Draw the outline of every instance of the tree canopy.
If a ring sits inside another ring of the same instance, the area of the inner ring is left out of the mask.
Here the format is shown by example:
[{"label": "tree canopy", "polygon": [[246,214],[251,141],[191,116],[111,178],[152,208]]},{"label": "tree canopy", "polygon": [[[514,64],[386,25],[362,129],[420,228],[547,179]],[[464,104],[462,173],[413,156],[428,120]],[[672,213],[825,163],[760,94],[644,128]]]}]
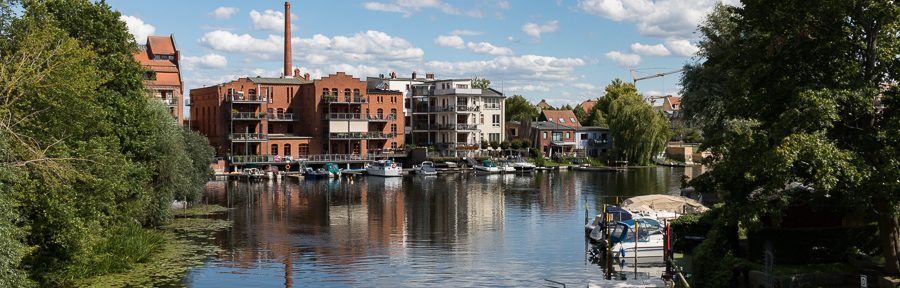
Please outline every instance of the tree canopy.
[{"label": "tree canopy", "polygon": [[521,95],[514,95],[506,99],[504,105],[505,109],[506,121],[519,121],[532,120],[538,116],[538,112],[537,108]]},{"label": "tree canopy", "polygon": [[[873,0],[827,0],[811,5],[806,1],[791,0],[777,1],[744,0],[742,7],[718,6],[701,27],[699,62],[687,65],[683,78],[683,107],[687,117],[702,127],[705,140],[702,147],[715,155],[706,161],[712,169],[691,182],[701,190],[718,192],[728,208],[725,214],[732,222],[755,223],[764,215],[779,215],[789,203],[800,201],[812,203],[839,203],[855,211],[874,211],[870,216],[877,219],[887,271],[895,275],[900,274],[900,264],[896,255],[900,252],[900,182],[900,99],[896,84],[900,76],[900,7],[895,1]],[[879,101],[885,105],[876,107]]]},{"label": "tree canopy", "polygon": [[[662,152],[671,136],[671,128],[668,120],[659,112],[643,100],[631,83],[624,83],[616,78],[607,88],[607,95],[600,99],[605,106],[601,107],[599,102],[592,110],[591,124],[602,124],[603,109],[609,110],[609,126],[615,148],[619,156],[633,164],[640,165],[647,165],[657,155]],[[607,102],[602,99],[612,99]]]},{"label": "tree canopy", "polygon": [[472,80],[472,84],[473,88],[484,89],[486,89],[490,87],[491,82],[490,80],[481,78],[482,79],[476,78]]}]

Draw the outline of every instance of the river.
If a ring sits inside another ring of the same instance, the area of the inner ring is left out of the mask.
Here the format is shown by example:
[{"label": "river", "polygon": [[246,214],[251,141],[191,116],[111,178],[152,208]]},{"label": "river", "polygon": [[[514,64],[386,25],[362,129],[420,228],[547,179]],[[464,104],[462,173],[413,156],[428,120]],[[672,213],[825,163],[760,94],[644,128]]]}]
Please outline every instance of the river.
[{"label": "river", "polygon": [[584,227],[586,207],[593,216],[603,205],[632,196],[650,194],[677,194],[683,175],[691,176],[701,172],[699,168],[656,167],[630,170],[623,173],[607,173],[568,171],[513,175],[442,174],[438,176],[405,176],[401,178],[359,177],[354,179],[305,181],[289,180],[255,183],[214,181],[207,186],[206,201],[232,208],[223,217],[233,221],[233,227],[215,234],[212,240],[219,249],[204,265],[191,270],[185,278],[185,285],[191,287],[229,287],[372,286],[383,287],[439,285],[452,287],[469,286],[541,286],[549,284],[545,279],[583,287],[592,279],[601,279],[601,268],[586,261]]}]

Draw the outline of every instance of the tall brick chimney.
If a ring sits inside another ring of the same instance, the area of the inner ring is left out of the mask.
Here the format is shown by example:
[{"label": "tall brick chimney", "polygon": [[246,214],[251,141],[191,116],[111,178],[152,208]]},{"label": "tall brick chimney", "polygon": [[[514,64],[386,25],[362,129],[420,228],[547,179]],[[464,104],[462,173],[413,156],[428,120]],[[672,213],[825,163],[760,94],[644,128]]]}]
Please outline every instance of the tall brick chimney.
[{"label": "tall brick chimney", "polygon": [[285,1],[285,17],[284,46],[284,77],[292,77],[292,59],[291,36],[291,23],[290,5],[289,1]]}]

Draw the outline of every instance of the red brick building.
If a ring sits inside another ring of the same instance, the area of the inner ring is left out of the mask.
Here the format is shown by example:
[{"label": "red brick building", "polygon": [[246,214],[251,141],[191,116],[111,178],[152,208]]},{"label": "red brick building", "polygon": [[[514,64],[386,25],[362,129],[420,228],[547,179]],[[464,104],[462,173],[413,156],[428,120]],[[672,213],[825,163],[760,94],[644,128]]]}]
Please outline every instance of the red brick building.
[{"label": "red brick building", "polygon": [[144,76],[144,84],[151,94],[165,103],[179,124],[184,124],[184,119],[183,84],[180,71],[180,54],[175,45],[174,35],[168,36],[149,36],[145,45],[141,46],[139,51],[134,54],[134,57],[147,71]]}]

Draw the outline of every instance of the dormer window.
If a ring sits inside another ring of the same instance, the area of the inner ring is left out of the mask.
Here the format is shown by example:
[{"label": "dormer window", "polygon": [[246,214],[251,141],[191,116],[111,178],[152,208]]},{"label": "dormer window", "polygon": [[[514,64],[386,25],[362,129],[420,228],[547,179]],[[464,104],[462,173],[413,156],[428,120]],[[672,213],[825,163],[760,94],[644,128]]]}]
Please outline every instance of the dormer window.
[{"label": "dormer window", "polygon": [[563,118],[559,118],[559,123],[565,123],[565,119]]},{"label": "dormer window", "polygon": [[577,122],[575,118],[574,117],[570,117],[571,124],[572,123],[576,123]]}]

